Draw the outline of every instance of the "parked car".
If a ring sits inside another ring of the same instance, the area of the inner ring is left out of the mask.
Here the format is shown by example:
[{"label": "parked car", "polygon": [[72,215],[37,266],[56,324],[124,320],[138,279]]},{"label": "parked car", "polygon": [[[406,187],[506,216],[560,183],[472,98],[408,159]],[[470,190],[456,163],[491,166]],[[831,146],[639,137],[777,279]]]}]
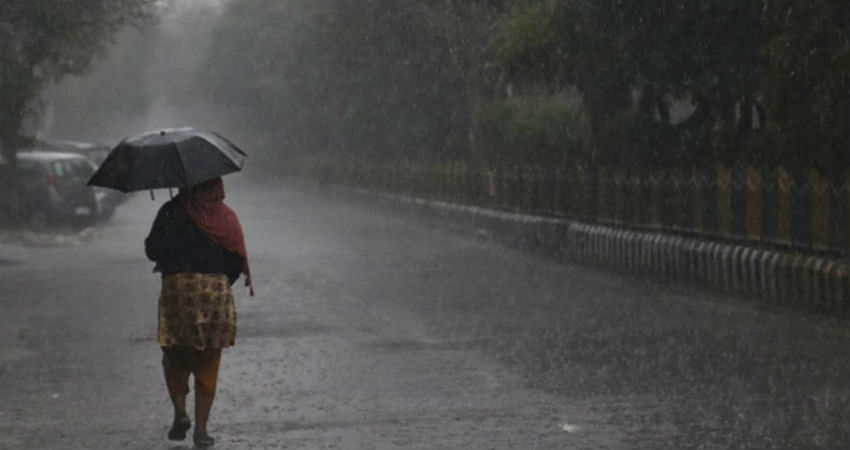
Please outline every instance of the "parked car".
[{"label": "parked car", "polygon": [[[67,140],[40,140],[37,145],[42,149],[50,151],[77,153],[81,154],[94,164],[95,168],[99,167],[110,153],[111,148],[105,144]],[[101,219],[109,219],[112,215],[117,207],[126,200],[127,195],[117,190],[97,187],[94,188],[98,204],[98,217]]]},{"label": "parked car", "polygon": [[45,222],[60,223],[68,223],[79,227],[93,224],[98,217],[99,209],[97,190],[85,185],[96,168],[87,158],[78,153],[41,151],[36,150],[17,152],[17,168],[14,172],[6,170],[17,193],[20,212],[31,223]]},{"label": "parked car", "polygon": [[36,145],[41,149],[47,151],[68,152],[81,154],[98,166],[106,159],[110,151],[110,147],[105,144],[67,140],[39,140]]}]

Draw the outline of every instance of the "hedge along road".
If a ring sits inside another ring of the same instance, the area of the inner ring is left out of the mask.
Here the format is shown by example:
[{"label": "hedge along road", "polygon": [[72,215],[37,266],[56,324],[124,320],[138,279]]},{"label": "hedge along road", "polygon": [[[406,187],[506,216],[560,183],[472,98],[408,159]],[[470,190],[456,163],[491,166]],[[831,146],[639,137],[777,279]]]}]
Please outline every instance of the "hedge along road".
[{"label": "hedge along road", "polygon": [[[850,444],[850,331],[845,323],[791,313],[758,311],[738,301],[662,287],[636,279],[542,259],[462,233],[415,223],[372,206],[354,204],[312,191],[282,186],[253,186],[236,176],[226,179],[229,200],[244,224],[258,295],[252,298],[237,282],[238,346],[225,351],[210,430],[217,439],[216,448],[463,449],[849,448]],[[142,243],[161,199],[139,194],[120,207],[112,221],[98,229],[94,239],[76,246],[40,247],[0,244],[3,313],[0,317],[0,449],[130,449],[175,448],[165,437],[171,414],[154,339],[158,279],[142,252]]]}]

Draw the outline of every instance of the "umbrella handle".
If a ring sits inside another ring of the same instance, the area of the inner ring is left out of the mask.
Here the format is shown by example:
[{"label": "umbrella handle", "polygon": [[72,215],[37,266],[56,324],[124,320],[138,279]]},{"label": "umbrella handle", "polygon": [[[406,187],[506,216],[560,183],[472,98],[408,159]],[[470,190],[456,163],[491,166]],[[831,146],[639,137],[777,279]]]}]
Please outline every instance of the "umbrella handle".
[{"label": "umbrella handle", "polygon": [[155,200],[153,188],[152,190],[151,188],[150,192],[151,200]]}]

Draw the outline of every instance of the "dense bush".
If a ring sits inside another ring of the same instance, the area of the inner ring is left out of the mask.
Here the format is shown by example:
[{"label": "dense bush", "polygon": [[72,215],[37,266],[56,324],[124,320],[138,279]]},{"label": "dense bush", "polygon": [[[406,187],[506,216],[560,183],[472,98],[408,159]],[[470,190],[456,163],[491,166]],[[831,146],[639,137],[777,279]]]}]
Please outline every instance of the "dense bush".
[{"label": "dense bush", "polygon": [[[625,2],[618,0],[546,0],[514,3],[505,32],[500,38],[499,59],[517,82],[542,81],[554,86],[575,86],[582,95],[590,122],[591,142],[603,163],[615,161],[640,166],[669,166],[673,164],[733,164],[750,163],[816,167],[825,170],[848,166],[850,139],[850,3],[838,0],[668,0],[653,2]],[[693,112],[677,121],[671,114],[672,107],[684,101],[693,105]]]},{"label": "dense bush", "polygon": [[481,120],[482,140],[486,162],[490,165],[505,165],[509,166],[525,164],[557,165],[562,163],[564,159],[587,161],[591,155],[587,154],[585,117],[580,97],[571,91],[554,95],[518,96],[493,101],[484,107]]},{"label": "dense bush", "polygon": [[319,153],[390,160],[398,158],[438,162],[464,160],[474,164],[543,164],[576,159],[592,164],[656,167],[754,164],[816,167],[825,171],[849,165],[850,133],[850,5],[838,0],[667,0],[656,2],[625,2],[618,0],[569,0],[433,2],[376,0],[311,2],[250,0],[231,4],[221,24],[203,79],[223,104],[244,112],[244,120],[257,125],[287,154]]}]

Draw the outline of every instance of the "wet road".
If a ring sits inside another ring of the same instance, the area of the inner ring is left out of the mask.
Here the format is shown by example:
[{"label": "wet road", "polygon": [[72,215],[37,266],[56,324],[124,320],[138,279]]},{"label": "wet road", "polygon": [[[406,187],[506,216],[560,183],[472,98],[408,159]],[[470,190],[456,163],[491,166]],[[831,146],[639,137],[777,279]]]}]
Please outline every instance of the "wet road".
[{"label": "wet road", "polygon": [[[850,448],[850,329],[843,323],[773,311],[761,311],[736,301],[652,285],[630,278],[545,260],[484,241],[479,236],[427,226],[366,206],[303,190],[276,186],[252,187],[237,177],[228,180],[228,200],[243,221],[258,294],[251,298],[237,281],[238,345],[225,351],[210,429],[221,449],[463,449]],[[0,242],[1,317],[0,334],[0,449],[181,449],[164,438],[171,416],[154,338],[158,280],[140,247],[160,202],[139,194],[121,207],[112,221],[99,227],[94,239],[76,245],[25,246]]]}]

